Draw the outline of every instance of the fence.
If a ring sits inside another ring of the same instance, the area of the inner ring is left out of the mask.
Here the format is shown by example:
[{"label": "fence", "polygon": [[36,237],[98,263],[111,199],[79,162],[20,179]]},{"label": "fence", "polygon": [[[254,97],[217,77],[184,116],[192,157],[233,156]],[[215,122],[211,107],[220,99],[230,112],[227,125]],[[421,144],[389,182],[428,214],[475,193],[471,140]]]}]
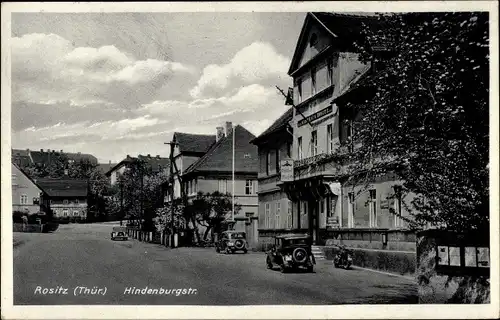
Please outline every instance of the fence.
[{"label": "fence", "polygon": [[162,245],[168,247],[176,247],[180,244],[176,240],[175,246],[173,246],[173,238],[170,234],[153,231],[143,231],[136,227],[127,227],[126,231],[128,236],[134,239],[145,242],[157,244]]}]

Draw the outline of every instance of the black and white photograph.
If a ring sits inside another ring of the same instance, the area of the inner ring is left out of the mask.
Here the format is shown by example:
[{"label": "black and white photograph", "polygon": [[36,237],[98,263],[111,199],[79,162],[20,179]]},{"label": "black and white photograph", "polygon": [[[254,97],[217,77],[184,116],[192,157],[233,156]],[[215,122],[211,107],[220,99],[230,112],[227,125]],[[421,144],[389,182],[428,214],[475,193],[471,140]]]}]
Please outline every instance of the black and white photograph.
[{"label": "black and white photograph", "polygon": [[[493,1],[422,1],[413,3],[348,1],[343,2],[121,3],[2,3],[2,252],[2,296],[2,318],[114,317],[223,318],[495,318],[499,317],[498,120],[498,3]],[[170,307],[169,311],[149,313],[150,307]]]}]

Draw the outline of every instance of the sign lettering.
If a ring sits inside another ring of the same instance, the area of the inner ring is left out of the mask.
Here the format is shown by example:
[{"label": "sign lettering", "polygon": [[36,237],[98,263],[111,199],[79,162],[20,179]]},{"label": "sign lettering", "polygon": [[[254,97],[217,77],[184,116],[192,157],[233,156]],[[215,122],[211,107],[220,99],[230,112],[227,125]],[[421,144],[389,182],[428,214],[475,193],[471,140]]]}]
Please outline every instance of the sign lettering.
[{"label": "sign lettering", "polygon": [[327,107],[305,118],[298,121],[298,127],[302,126],[308,123],[318,119],[332,112],[333,110],[332,106],[331,105]]}]

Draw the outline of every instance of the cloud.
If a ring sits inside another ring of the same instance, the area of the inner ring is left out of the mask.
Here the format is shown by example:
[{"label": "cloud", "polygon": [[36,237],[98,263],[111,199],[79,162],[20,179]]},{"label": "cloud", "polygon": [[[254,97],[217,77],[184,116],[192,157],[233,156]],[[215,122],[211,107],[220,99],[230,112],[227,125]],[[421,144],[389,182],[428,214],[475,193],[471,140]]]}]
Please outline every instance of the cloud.
[{"label": "cloud", "polygon": [[205,67],[202,74],[195,87],[190,90],[191,97],[198,98],[204,96],[209,91],[215,89],[225,89],[230,85],[231,81],[235,79],[245,84],[255,83],[270,78],[287,79],[286,71],[290,63],[290,59],[278,53],[271,44],[263,42],[255,42],[250,45],[238,51],[228,64],[222,65],[217,65],[213,64]]},{"label": "cloud", "polygon": [[67,40],[55,34],[27,34],[12,39],[12,52],[13,100],[45,104],[63,101],[97,101],[119,105],[125,103],[138,106],[143,103],[151,101],[151,97],[155,95],[156,91],[176,75],[194,74],[194,69],[178,62],[164,61],[153,59],[139,60],[111,45],[96,48],[86,47],[75,47]]}]

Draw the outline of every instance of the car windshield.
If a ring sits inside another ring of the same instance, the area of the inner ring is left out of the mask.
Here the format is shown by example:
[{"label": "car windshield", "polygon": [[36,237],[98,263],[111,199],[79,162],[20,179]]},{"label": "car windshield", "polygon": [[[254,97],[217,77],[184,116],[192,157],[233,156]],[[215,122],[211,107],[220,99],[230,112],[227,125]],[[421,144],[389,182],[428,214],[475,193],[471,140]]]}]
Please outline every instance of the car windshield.
[{"label": "car windshield", "polygon": [[245,234],[243,233],[234,233],[230,235],[230,238],[233,239],[243,239],[245,238]]},{"label": "car windshield", "polygon": [[283,239],[283,246],[298,245],[307,245],[309,242],[307,238],[297,238],[295,239]]}]

